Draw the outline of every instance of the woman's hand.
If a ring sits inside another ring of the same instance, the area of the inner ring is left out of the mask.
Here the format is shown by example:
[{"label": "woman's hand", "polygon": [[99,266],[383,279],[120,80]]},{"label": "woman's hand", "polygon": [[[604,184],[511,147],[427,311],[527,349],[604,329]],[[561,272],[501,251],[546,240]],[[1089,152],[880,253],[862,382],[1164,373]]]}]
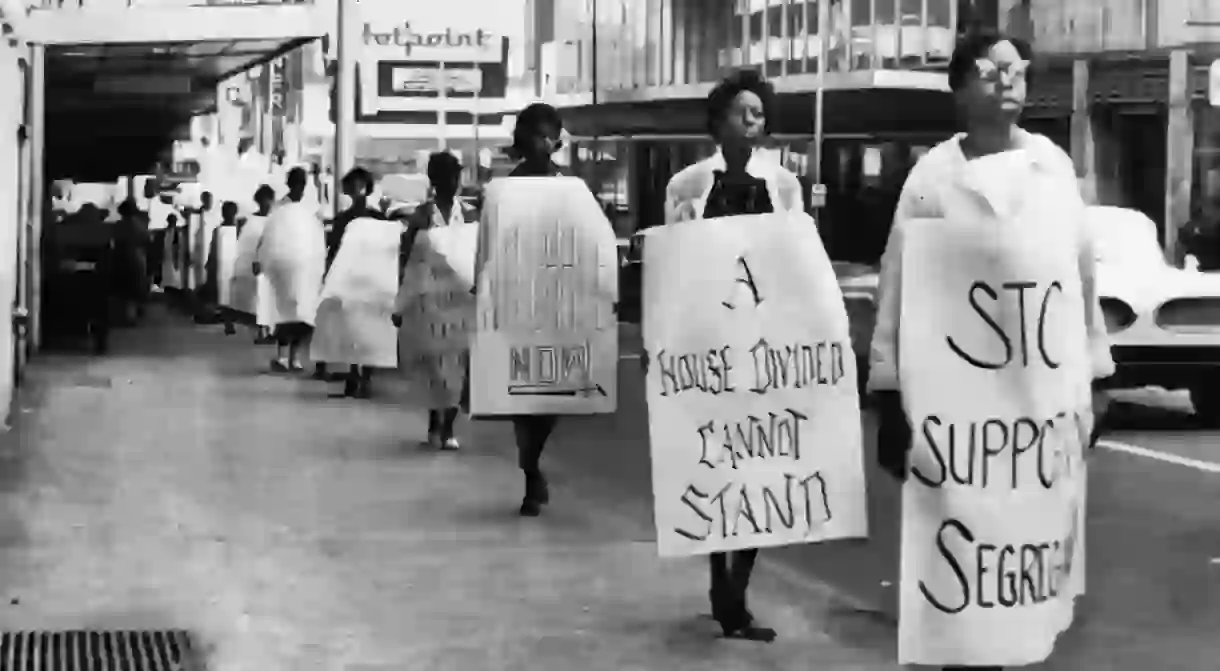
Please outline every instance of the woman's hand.
[{"label": "woman's hand", "polygon": [[261,274],[262,267],[260,263],[256,261],[252,265],[252,271],[253,275],[257,276]]},{"label": "woman's hand", "polygon": [[905,481],[907,476],[907,459],[911,444],[912,432],[904,410],[900,393],[896,392],[882,392],[877,394],[875,404],[878,414],[877,459],[880,468],[900,481]]},{"label": "woman's hand", "polygon": [[391,316],[391,321],[396,328],[401,328],[403,323],[403,316],[398,313],[392,313]]}]

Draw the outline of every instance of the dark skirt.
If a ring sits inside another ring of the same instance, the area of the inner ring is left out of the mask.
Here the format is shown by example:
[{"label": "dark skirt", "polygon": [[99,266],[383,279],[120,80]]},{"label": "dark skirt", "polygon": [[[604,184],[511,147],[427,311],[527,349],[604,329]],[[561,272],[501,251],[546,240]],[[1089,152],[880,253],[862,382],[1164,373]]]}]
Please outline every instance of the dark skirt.
[{"label": "dark skirt", "polygon": [[274,337],[282,343],[296,342],[307,338],[313,331],[314,327],[302,322],[288,322],[275,325]]}]

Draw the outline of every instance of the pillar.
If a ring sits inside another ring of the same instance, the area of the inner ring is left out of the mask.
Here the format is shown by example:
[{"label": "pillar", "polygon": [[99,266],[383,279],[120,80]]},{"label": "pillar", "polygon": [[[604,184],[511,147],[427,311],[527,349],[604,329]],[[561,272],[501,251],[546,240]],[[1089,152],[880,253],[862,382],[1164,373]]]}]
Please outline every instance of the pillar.
[{"label": "pillar", "polygon": [[1189,222],[1191,212],[1192,171],[1194,139],[1195,132],[1191,107],[1190,62],[1189,52],[1185,50],[1174,50],[1170,56],[1168,87],[1168,111],[1166,129],[1165,214],[1165,229],[1164,248],[1167,259],[1175,265],[1180,265],[1184,255],[1178,243],[1179,230]]},{"label": "pillar", "polygon": [[1071,154],[1082,193],[1088,203],[1095,205],[1098,201],[1098,190],[1092,117],[1091,101],[1089,97],[1090,64],[1087,60],[1079,59],[1073,62],[1072,77],[1073,84],[1070,135]]},{"label": "pillar", "polygon": [[356,139],[355,134],[356,65],[359,57],[360,31],[359,0],[338,0],[338,6],[336,88],[334,172],[334,215],[338,215],[341,205],[342,177],[355,166]]},{"label": "pillar", "polygon": [[43,216],[47,209],[48,196],[45,183],[45,45],[31,45],[29,66],[30,86],[30,102],[29,107],[31,171],[30,176],[30,212],[28,284],[29,290],[29,339],[31,354],[39,350],[42,343],[42,244]]}]

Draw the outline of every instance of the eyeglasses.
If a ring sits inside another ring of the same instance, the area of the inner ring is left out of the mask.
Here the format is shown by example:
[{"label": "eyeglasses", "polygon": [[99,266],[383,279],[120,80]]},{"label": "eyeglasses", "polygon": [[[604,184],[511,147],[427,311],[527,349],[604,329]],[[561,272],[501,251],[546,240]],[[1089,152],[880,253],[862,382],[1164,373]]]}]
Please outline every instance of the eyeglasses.
[{"label": "eyeglasses", "polygon": [[979,80],[988,83],[1000,83],[1005,75],[1013,83],[1025,81],[1029,64],[1029,60],[1020,60],[1001,65],[989,59],[981,58],[975,60],[976,72]]}]

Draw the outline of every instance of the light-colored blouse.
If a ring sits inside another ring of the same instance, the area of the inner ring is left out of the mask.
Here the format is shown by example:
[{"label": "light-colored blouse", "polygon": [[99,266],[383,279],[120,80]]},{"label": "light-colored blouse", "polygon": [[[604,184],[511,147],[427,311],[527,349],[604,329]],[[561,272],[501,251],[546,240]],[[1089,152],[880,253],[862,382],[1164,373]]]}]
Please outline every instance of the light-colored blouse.
[{"label": "light-colored blouse", "polygon": [[1051,194],[1062,199],[1066,223],[1077,226],[1078,256],[1093,377],[1100,379],[1113,374],[1114,368],[1108,336],[1095,285],[1096,263],[1092,244],[1084,225],[1084,208],[1071,159],[1047,137],[1020,130],[1016,149],[969,161],[961,148],[963,133],[934,147],[914,166],[902,190],[887,246],[882,259],[875,325],[870,348],[869,389],[873,391],[895,391],[899,389],[898,363],[901,297],[901,262],[904,228],[912,220],[944,217],[947,207],[970,208],[970,216],[984,225],[993,218],[1018,216],[1024,204]]}]

